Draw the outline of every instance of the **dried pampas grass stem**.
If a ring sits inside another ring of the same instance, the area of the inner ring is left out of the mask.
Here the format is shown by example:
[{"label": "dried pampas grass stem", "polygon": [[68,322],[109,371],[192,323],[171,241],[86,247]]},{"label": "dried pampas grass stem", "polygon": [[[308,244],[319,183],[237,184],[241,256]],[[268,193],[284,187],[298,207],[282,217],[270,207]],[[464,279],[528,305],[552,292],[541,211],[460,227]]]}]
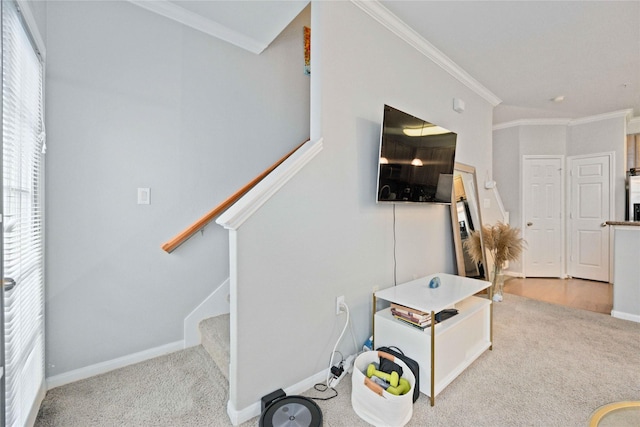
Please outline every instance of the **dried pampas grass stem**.
[{"label": "dried pampas grass stem", "polygon": [[[508,261],[514,261],[518,259],[523,250],[525,242],[520,236],[520,230],[517,228],[512,228],[510,225],[499,222],[494,225],[486,225],[482,227],[482,236],[484,241],[484,245],[491,255],[495,265],[501,267]],[[483,261],[481,237],[480,232],[474,231],[464,245],[468,253],[475,263]]]}]

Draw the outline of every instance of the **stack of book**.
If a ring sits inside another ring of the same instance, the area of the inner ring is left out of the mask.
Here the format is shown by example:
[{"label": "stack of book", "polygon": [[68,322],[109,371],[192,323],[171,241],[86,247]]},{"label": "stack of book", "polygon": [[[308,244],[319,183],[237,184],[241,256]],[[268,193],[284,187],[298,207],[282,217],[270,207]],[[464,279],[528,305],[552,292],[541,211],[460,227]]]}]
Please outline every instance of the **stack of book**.
[{"label": "stack of book", "polygon": [[400,320],[415,327],[422,329],[431,326],[431,317],[430,313],[424,312],[411,308],[397,304],[391,302],[391,313],[395,318]]}]

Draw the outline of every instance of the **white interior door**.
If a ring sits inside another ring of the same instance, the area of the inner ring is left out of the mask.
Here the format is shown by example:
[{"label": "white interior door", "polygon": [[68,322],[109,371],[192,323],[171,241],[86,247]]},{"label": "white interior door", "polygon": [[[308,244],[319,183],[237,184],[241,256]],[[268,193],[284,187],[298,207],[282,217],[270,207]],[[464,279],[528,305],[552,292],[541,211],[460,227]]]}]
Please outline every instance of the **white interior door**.
[{"label": "white interior door", "polygon": [[612,218],[611,206],[612,158],[610,154],[587,156],[569,158],[570,181],[569,185],[570,199],[570,210],[568,222],[570,241],[568,257],[568,272],[571,276],[585,279],[609,282],[609,252],[610,242],[609,229],[604,222]]},{"label": "white interior door", "polygon": [[523,156],[523,236],[527,243],[523,255],[523,274],[528,277],[563,277],[563,232],[562,223],[563,219],[562,196],[563,191],[562,178],[563,156]]}]

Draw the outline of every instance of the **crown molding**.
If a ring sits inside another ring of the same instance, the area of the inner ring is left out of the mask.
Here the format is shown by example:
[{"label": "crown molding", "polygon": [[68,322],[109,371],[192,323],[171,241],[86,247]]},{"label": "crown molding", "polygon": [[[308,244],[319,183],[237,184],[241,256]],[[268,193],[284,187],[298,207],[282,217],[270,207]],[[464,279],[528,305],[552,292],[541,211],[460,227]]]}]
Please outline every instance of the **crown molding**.
[{"label": "crown molding", "polygon": [[387,9],[378,0],[350,0],[354,4],[399,37],[443,69],[455,78],[495,107],[503,101],[490,91],[439,50]]},{"label": "crown molding", "polygon": [[567,126],[571,123],[571,119],[566,119],[560,118],[558,119],[523,119],[501,123],[493,126],[493,131],[504,129],[521,126],[529,126],[552,125]]},{"label": "crown molding", "polygon": [[578,125],[610,119],[617,118],[626,118],[631,117],[633,113],[633,109],[627,109],[621,110],[582,118],[571,120],[570,126]]},{"label": "crown molding", "polygon": [[260,54],[269,45],[240,33],[214,21],[203,17],[171,2],[167,0],[156,0],[152,1],[144,0],[128,0],[129,2],[142,8],[153,12],[178,22],[184,25],[225,41],[256,54]]},{"label": "crown molding", "polygon": [[552,119],[524,119],[506,122],[494,125],[492,128],[493,131],[515,127],[522,126],[560,125],[569,126],[573,126],[610,119],[619,118],[627,118],[630,122],[635,119],[630,119],[633,113],[633,109],[623,110],[575,119],[562,118]]}]

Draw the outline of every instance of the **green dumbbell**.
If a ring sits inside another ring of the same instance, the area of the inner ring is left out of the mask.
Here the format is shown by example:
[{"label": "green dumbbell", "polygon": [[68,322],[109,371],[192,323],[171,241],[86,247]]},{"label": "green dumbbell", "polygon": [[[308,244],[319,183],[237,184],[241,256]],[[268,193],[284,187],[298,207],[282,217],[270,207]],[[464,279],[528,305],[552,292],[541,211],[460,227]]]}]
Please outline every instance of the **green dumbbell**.
[{"label": "green dumbbell", "polygon": [[410,387],[410,383],[404,378],[400,378],[399,380],[399,384],[396,388],[391,386],[386,389],[386,391],[392,394],[397,395],[403,395],[409,391]]},{"label": "green dumbbell", "polygon": [[399,376],[397,372],[393,371],[389,374],[376,370],[375,365],[369,364],[366,374],[368,378],[375,376],[385,380],[385,381],[389,382],[392,387],[397,387],[399,380]]}]

